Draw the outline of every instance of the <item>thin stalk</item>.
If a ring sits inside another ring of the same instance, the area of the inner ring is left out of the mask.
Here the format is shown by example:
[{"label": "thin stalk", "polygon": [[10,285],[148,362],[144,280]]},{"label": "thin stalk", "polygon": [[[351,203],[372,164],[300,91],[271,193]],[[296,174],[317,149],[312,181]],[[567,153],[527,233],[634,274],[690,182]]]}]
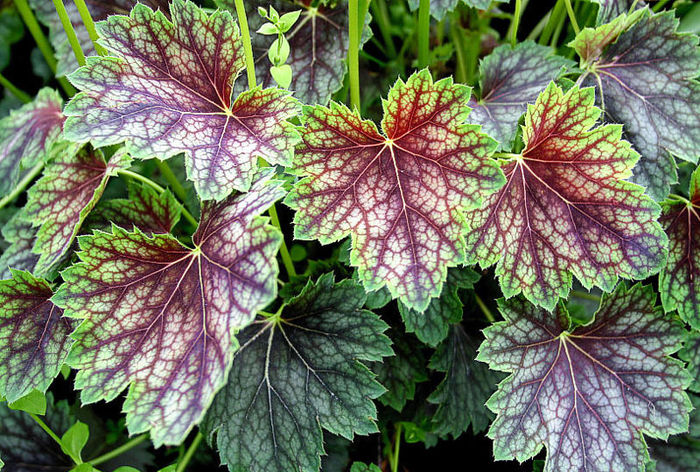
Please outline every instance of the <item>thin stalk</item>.
[{"label": "thin stalk", "polygon": [[580,31],[579,25],[578,25],[574,11],[571,4],[571,0],[564,0],[568,16],[572,26],[576,35],[578,35]]},{"label": "thin stalk", "polygon": [[79,66],[85,66],[85,56],[82,50],[77,36],[62,0],[53,0],[53,2],[61,22]]},{"label": "thin stalk", "polygon": [[[176,472],[183,472],[192,458],[202,440],[204,436],[199,431],[188,448],[183,457],[178,463],[176,468]],[[238,2],[239,0],[235,0]]]},{"label": "thin stalk", "polygon": [[562,32],[563,32],[566,21],[567,15],[563,14],[559,17],[559,20],[554,33],[551,40],[550,45],[552,48],[556,48],[560,37]]},{"label": "thin stalk", "polygon": [[359,79],[359,45],[360,41],[359,18],[359,0],[349,0],[348,4],[349,24],[348,28],[349,38],[349,46],[347,60],[348,60],[350,87],[350,94],[351,106],[359,111],[361,106]]},{"label": "thin stalk", "polygon": [[652,9],[654,12],[658,12],[660,10],[667,4],[669,0],[659,0],[656,5],[653,6]]},{"label": "thin stalk", "polygon": [[692,202],[685,197],[682,196],[677,194],[672,193],[668,195],[668,198],[677,200],[688,205],[692,204]]},{"label": "thin stalk", "polygon": [[102,463],[110,460],[124,453],[133,448],[144,441],[148,439],[149,435],[145,433],[127,442],[121,446],[96,458],[92,460],[88,461],[91,465],[96,466]]},{"label": "thin stalk", "polygon": [[557,2],[551,11],[549,19],[544,28],[540,37],[539,38],[538,43],[542,45],[548,44],[559,22],[562,15],[564,9],[563,0],[558,0]]},{"label": "thin stalk", "polygon": [[464,35],[459,24],[459,13],[455,12],[450,21],[450,33],[452,42],[455,48],[456,58],[456,81],[462,83],[467,83],[468,77],[466,50],[463,39],[464,39]]},{"label": "thin stalk", "polygon": [[397,472],[399,463],[399,456],[401,440],[402,425],[398,424],[396,429],[395,438],[392,467],[392,472]]},{"label": "thin stalk", "polygon": [[570,291],[571,296],[582,299],[594,301],[599,302],[602,298],[598,296],[587,292],[575,290]]},{"label": "thin stalk", "polygon": [[[125,169],[117,171],[120,174],[129,177],[142,182],[150,186],[158,192],[161,193],[165,191],[165,188],[164,188],[149,178],[134,172]],[[184,217],[197,228],[198,222],[186,208],[183,202],[179,202],[181,208],[181,212]]]},{"label": "thin stalk", "polygon": [[96,31],[95,24],[87,7],[84,0],[73,0],[79,12],[84,25],[87,31],[95,49],[98,55],[103,56],[107,54],[107,50],[97,43],[98,35]]},{"label": "thin stalk", "polygon": [[[235,0],[236,12],[241,24],[241,28],[244,51],[247,66],[249,89],[256,87],[256,81],[254,69],[254,60],[251,42],[243,0]],[[280,253],[287,272],[290,278],[296,275],[292,260],[283,237],[281,242]],[[268,210],[273,225],[284,235],[280,224],[274,203]],[[264,165],[270,165],[264,159],[260,158],[260,162]],[[349,21],[352,26],[352,14]],[[353,30],[351,26],[350,30],[351,38]],[[358,0],[354,0],[356,8]],[[354,32],[358,32],[356,27]],[[352,39],[351,41],[351,50],[352,48]],[[350,4],[354,1],[350,0]]]},{"label": "thin stalk", "polygon": [[17,198],[42,170],[44,166],[44,162],[42,161],[33,167],[15,187],[12,191],[1,199],[0,200],[0,208],[5,207],[9,203],[13,201]]},{"label": "thin stalk", "polygon": [[[50,428],[43,420],[33,413],[28,413],[31,418],[61,447],[62,449],[63,444],[61,440]],[[82,460],[78,457],[73,456],[72,454],[68,454],[71,460],[77,465],[82,464]]]},{"label": "thin stalk", "polygon": [[426,68],[429,64],[430,42],[430,0],[420,0],[418,16],[418,62],[419,68]]},{"label": "thin stalk", "polygon": [[244,53],[246,62],[246,70],[249,88],[252,89],[256,87],[255,66],[250,33],[245,8],[243,0],[235,0],[235,4],[236,12],[239,22],[243,44]]},{"label": "thin stalk", "polygon": [[166,180],[173,191],[181,201],[185,201],[187,197],[187,193],[186,191],[169,166],[167,162],[156,158],[156,164],[161,174]]},{"label": "thin stalk", "polygon": [[372,10],[372,14],[379,28],[388,54],[391,58],[395,58],[397,54],[391,33],[391,28],[387,6],[385,0],[375,0],[370,2],[370,6]]},{"label": "thin stalk", "polygon": [[13,84],[5,77],[0,73],[0,85],[6,89],[16,97],[24,103],[28,103],[32,101],[32,97],[30,95],[18,88]]},{"label": "thin stalk", "polygon": [[514,47],[517,43],[517,33],[519,25],[521,15],[522,11],[522,0],[515,0],[515,7],[513,16],[510,28],[511,44]]},{"label": "thin stalk", "polygon": [[490,323],[494,323],[496,321],[495,318],[488,307],[486,305],[481,298],[477,293],[474,293],[475,299],[479,307],[484,315]]},{"label": "thin stalk", "polygon": [[528,35],[526,39],[529,40],[534,40],[542,33],[544,28],[548,22],[551,16],[552,12],[550,11],[544,16],[542,18],[536,25]]}]

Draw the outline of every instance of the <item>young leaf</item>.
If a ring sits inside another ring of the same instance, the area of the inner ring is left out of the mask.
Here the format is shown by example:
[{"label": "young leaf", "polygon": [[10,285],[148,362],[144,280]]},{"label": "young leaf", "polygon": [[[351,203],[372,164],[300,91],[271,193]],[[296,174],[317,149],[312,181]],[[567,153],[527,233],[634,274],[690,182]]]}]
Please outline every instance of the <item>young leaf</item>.
[{"label": "young leaf", "polygon": [[[430,12],[433,17],[439,21],[443,19],[446,14],[454,10],[460,2],[466,4],[467,6],[482,10],[487,10],[493,1],[490,0],[430,0]],[[413,12],[419,8],[419,0],[408,0],[409,7]],[[495,0],[495,2],[501,3],[509,1],[507,0]]]},{"label": "young leaf", "polygon": [[402,411],[407,402],[414,399],[416,384],[428,380],[426,368],[426,361],[421,350],[416,348],[415,344],[404,335],[391,336],[395,355],[384,359],[380,362],[372,363],[369,367],[377,376],[377,380],[388,390],[378,399],[382,404],[390,406],[398,412]]},{"label": "young leaf", "polygon": [[99,204],[91,214],[89,219],[93,227],[105,226],[104,222],[110,222],[128,230],[132,231],[136,228],[147,234],[165,234],[170,233],[172,229],[179,220],[181,213],[181,206],[169,190],[158,193],[150,186],[139,184],[129,184],[129,199],[111,199]]},{"label": "young leaf", "polygon": [[445,377],[428,399],[430,403],[439,405],[432,419],[433,425],[433,432],[441,436],[451,435],[456,438],[466,431],[471,423],[474,434],[485,430],[493,416],[485,407],[485,403],[495,390],[498,383],[505,375],[492,371],[484,364],[475,360],[477,343],[464,330],[461,325],[457,324],[452,327],[449,338],[440,345],[430,361],[430,368],[445,373]]},{"label": "young leaf", "polygon": [[[695,79],[700,69],[700,50],[697,36],[677,33],[678,21],[672,11],[652,15],[647,8],[638,13],[639,19],[600,55],[585,58],[582,65],[588,71],[584,84],[597,86],[600,102],[610,120],[624,124],[626,136],[642,156],[634,172],[634,180],[647,187],[647,193],[661,201],[668,193],[670,184],[676,181],[676,167],[672,155],[697,163],[700,146],[700,84]],[[583,46],[574,44],[578,52]]]},{"label": "young leaf", "polygon": [[120,150],[106,163],[101,152],[85,148],[76,153],[66,152],[60,155],[45,168],[43,176],[28,192],[28,200],[24,210],[27,218],[39,227],[33,251],[40,255],[34,270],[37,275],[49,275],[62,260],[64,255],[68,252],[83,222],[101,196],[107,184],[109,177],[116,175],[117,171],[129,167],[131,158]]},{"label": "young leaf", "polygon": [[386,285],[394,298],[398,297],[405,305],[424,312],[432,297],[439,296],[448,268],[464,261],[463,211],[478,206],[484,196],[503,186],[503,174],[489,157],[496,144],[475,126],[462,124],[469,112],[467,105],[470,89],[447,78],[434,83],[428,70],[411,75],[406,82],[399,79],[384,102],[383,135],[374,124],[342,105],[332,102],[330,108],[319,106],[306,108],[303,144],[297,151],[294,171],[305,178],[298,182],[285,201],[295,209],[295,237],[299,239],[317,239],[325,245],[352,234],[351,263],[359,268],[359,277],[368,292]]},{"label": "young leaf", "polygon": [[54,297],[55,303],[64,308],[67,316],[85,319],[72,336],[77,340],[66,363],[79,370],[75,382],[84,403],[113,399],[130,385],[124,409],[130,434],[150,430],[154,444],[179,444],[203,415],[217,390],[223,385],[235,345],[234,333],[251,322],[257,311],[275,297],[277,268],[275,257],[282,236],[259,215],[284,194],[279,181],[270,180],[268,174],[255,183],[250,192],[218,203],[205,202],[200,225],[193,237],[194,250],[184,246],[171,236],[159,234],[148,237],[138,230],[132,233],[113,225],[112,233],[99,232],[79,238],[81,262],[61,273],[65,282]]},{"label": "young leaf", "polygon": [[478,281],[481,276],[470,268],[449,269],[445,285],[439,298],[432,299],[424,313],[406,307],[403,303],[399,302],[398,307],[404,322],[406,331],[415,333],[419,340],[432,347],[436,347],[448,336],[450,325],[461,321],[463,313],[463,306],[458,293],[460,289],[472,289],[474,283]]},{"label": "young leaf", "polygon": [[537,454],[544,444],[547,450],[546,471],[573,470],[610,470],[643,471],[648,457],[642,432],[651,437],[665,439],[671,434],[687,431],[691,404],[684,390],[691,381],[681,362],[668,357],[680,348],[684,332],[683,325],[655,306],[656,295],[651,286],[636,285],[628,289],[622,284],[613,294],[604,295],[594,321],[588,325],[572,329],[569,316],[563,304],[558,304],[554,314],[519,299],[498,302],[504,320],[485,329],[486,339],[480,348],[478,359],[489,363],[491,368],[511,373],[486,405],[498,415],[487,435],[494,440],[494,455],[497,460],[514,459],[522,461]]},{"label": "young leaf", "polygon": [[62,113],[62,100],[57,91],[47,88],[41,89],[33,101],[10,113],[10,115],[0,120],[0,196],[8,193],[16,184],[21,170],[33,167],[47,157],[52,146],[58,140],[65,117]]},{"label": "young leaf", "polygon": [[514,47],[503,45],[497,48],[480,63],[480,99],[471,98],[470,105],[473,109],[469,117],[470,122],[482,125],[484,131],[499,142],[501,148],[509,149],[515,137],[519,117],[525,112],[527,103],[534,103],[539,93],[545,89],[550,81],[557,79],[565,69],[574,65],[572,61],[553,54],[551,48],[539,45],[531,41],[525,41]]},{"label": "young leaf", "polygon": [[521,155],[503,165],[508,181],[502,190],[488,198],[482,208],[468,215],[467,254],[468,263],[479,262],[483,268],[497,263],[496,270],[504,295],[508,298],[521,292],[534,304],[553,309],[559,297],[567,297],[573,273],[586,288],[596,285],[607,291],[612,290],[618,278],[642,279],[660,270],[665,258],[667,238],[656,220],[660,212],[659,206],[644,194],[640,186],[621,180],[627,177],[638,156],[626,141],[621,141],[621,125],[609,125],[593,128],[600,111],[593,104],[594,90],[573,88],[566,93],[552,83],[527,110],[523,135],[525,147]]},{"label": "young leaf", "polygon": [[27,394],[16,400],[8,403],[8,407],[13,410],[26,412],[27,413],[38,415],[45,415],[47,410],[47,399],[45,394],[38,390],[34,389]]},{"label": "young leaf", "polygon": [[61,438],[61,447],[62,451],[71,457],[80,458],[84,447],[87,443],[89,436],[89,427],[84,423],[77,421],[65,432]]},{"label": "young leaf", "polygon": [[309,471],[320,470],[320,455],[324,452],[321,428],[351,440],[355,434],[366,434],[378,431],[374,421],[377,415],[373,400],[385,391],[362,361],[377,361],[392,353],[389,339],[382,334],[388,327],[377,315],[362,309],[366,294],[361,286],[348,279],[335,284],[333,274],[325,274],[315,283],[309,283],[298,296],[290,301],[280,316],[259,319],[239,335],[241,347],[235,354],[227,386],[216,398],[202,426],[210,439],[216,432],[218,449],[222,461],[233,471],[251,470],[270,472],[298,470]]},{"label": "young leaf", "polygon": [[162,14],[140,4],[134,7],[130,16],[112,16],[98,25],[101,41],[116,57],[96,57],[89,60],[87,65],[70,76],[71,81],[82,90],[66,107],[65,136],[79,142],[89,141],[98,147],[126,141],[129,152],[135,157],[145,159],[156,157],[163,159],[185,152],[187,173],[202,199],[224,199],[233,189],[247,191],[251,184],[260,157],[273,164],[289,164],[297,137],[294,126],[285,120],[297,114],[297,103],[285,90],[255,88],[232,99],[233,80],[243,71],[245,60],[238,28],[228,12],[217,11],[209,15],[189,0],[173,0],[171,7],[172,23]]},{"label": "young leaf", "polygon": [[28,394],[34,389],[45,392],[53,380],[58,375],[70,349],[72,341],[68,336],[74,327],[72,321],[62,317],[64,311],[50,302],[53,292],[46,282],[33,276],[29,272],[13,271],[12,279],[0,281],[0,345],[4,346],[0,352],[0,395],[6,396],[7,401],[12,402]]},{"label": "young leaf", "polygon": [[685,201],[674,199],[667,200],[661,204],[664,211],[660,220],[669,238],[669,252],[666,267],[661,273],[659,279],[659,290],[663,307],[667,312],[677,310],[683,320],[687,322],[695,329],[700,329],[700,166],[692,173],[689,192],[690,199]]},{"label": "young leaf", "polygon": [[31,221],[27,221],[24,211],[20,210],[8,221],[2,229],[2,234],[5,240],[10,244],[0,256],[0,279],[8,279],[12,277],[10,268],[32,272],[40,256],[32,251],[36,238],[36,230]]}]

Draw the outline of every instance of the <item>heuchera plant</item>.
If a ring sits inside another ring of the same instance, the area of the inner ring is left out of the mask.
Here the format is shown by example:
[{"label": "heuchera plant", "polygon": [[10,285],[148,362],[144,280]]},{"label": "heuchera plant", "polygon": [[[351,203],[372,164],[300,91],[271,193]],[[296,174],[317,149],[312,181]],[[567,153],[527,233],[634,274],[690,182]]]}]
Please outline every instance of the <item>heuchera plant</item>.
[{"label": "heuchera plant", "polygon": [[203,470],[242,472],[384,472],[492,468],[541,471],[691,471],[700,459],[700,284],[700,5],[689,1],[593,0],[514,1],[464,0],[279,0],[15,0],[0,4],[0,83],[6,92],[0,103],[0,464],[7,471],[129,472]]}]

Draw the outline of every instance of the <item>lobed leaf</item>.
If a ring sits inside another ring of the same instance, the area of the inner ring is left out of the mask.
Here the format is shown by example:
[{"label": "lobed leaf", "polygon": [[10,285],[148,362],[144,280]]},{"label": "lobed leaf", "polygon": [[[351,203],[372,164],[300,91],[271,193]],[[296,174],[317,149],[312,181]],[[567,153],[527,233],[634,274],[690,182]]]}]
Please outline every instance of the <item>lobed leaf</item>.
[{"label": "lobed leaf", "polygon": [[693,380],[692,384],[690,386],[690,390],[700,393],[700,333],[696,330],[691,330],[687,335],[684,341],[684,345],[679,353],[679,357],[683,360],[687,362],[689,371]]},{"label": "lobed leaf", "polygon": [[66,107],[65,137],[78,142],[89,141],[98,147],[126,141],[126,147],[133,157],[144,159],[156,157],[166,159],[182,152],[186,154],[187,172],[201,198],[221,200],[233,190],[247,191],[253,179],[259,157],[273,164],[289,165],[298,138],[293,125],[285,120],[297,114],[297,103],[285,90],[256,88],[241,94],[234,100],[232,96],[233,82],[243,70],[245,61],[239,30],[229,12],[219,10],[209,15],[189,0],[172,0],[171,21],[163,14],[138,3],[128,17],[116,15],[97,25],[101,41],[116,57],[90,57],[86,66],[71,74],[70,79],[82,91]]},{"label": "lobed leaf", "polygon": [[240,333],[241,348],[236,352],[227,385],[216,398],[202,426],[210,440],[215,432],[221,461],[232,471],[254,470],[261,472],[276,472],[281,470],[318,471],[320,466],[320,455],[324,453],[322,429],[352,440],[354,434],[376,433],[376,409],[372,399],[379,397],[385,390],[361,361],[377,361],[392,353],[389,339],[382,334],[388,327],[377,315],[362,309],[366,296],[362,286],[348,279],[335,284],[332,273],[320,277],[316,283],[309,282],[299,295],[288,303],[281,315],[275,315],[269,318],[259,317],[254,324]]},{"label": "lobed leaf", "polygon": [[664,227],[669,238],[669,252],[666,266],[659,276],[659,290],[664,310],[668,312],[677,310],[682,319],[687,322],[695,329],[700,329],[700,166],[692,173],[689,192],[690,199],[683,201],[676,199],[669,199],[662,203],[663,213],[660,221]]},{"label": "lobed leaf", "polygon": [[325,245],[351,234],[353,243],[350,262],[359,269],[359,277],[368,292],[385,286],[408,307],[424,312],[432,297],[439,295],[449,267],[462,263],[464,259],[462,212],[479,205],[483,197],[503,185],[503,175],[490,157],[496,144],[474,126],[462,125],[468,113],[469,88],[444,79],[434,83],[429,72],[424,70],[414,74],[405,82],[399,79],[384,102],[383,135],[374,125],[342,105],[332,102],[330,108],[319,106],[305,109],[305,128],[302,132],[303,143],[297,151],[293,171],[304,178],[297,183],[285,202],[297,211],[295,217],[295,237],[299,239],[317,239]]},{"label": "lobed leaf", "polygon": [[669,357],[680,347],[684,334],[682,324],[662,312],[655,304],[656,295],[651,287],[638,284],[628,289],[622,284],[612,295],[604,295],[594,320],[589,325],[572,328],[569,315],[561,303],[552,314],[518,299],[499,302],[504,320],[485,329],[486,341],[480,346],[478,359],[489,363],[491,368],[511,373],[486,404],[497,416],[487,435],[494,440],[494,455],[497,460],[516,458],[521,461],[536,455],[544,445],[548,451],[544,471],[566,470],[587,471],[612,470],[643,471],[648,457],[642,433],[653,438],[667,439],[668,435],[687,431],[691,404],[684,390],[691,380],[682,363]]},{"label": "lobed leaf", "polygon": [[513,47],[509,45],[500,46],[482,60],[480,68],[480,99],[471,98],[470,105],[473,109],[469,117],[470,122],[481,125],[484,132],[498,141],[501,148],[509,149],[516,135],[518,119],[526,110],[527,104],[535,101],[539,93],[544,90],[551,81],[559,78],[565,69],[574,66],[573,62],[560,56],[553,54],[551,48],[539,45],[531,41],[525,41]]},{"label": "lobed leaf", "polygon": [[379,397],[379,401],[383,404],[391,407],[398,412],[402,411],[407,402],[414,399],[417,384],[428,380],[425,358],[421,350],[417,348],[406,336],[391,336],[395,355],[385,358],[380,362],[373,362],[369,367],[375,373],[380,384],[386,388],[386,392]]},{"label": "lobed leaf", "polygon": [[62,100],[57,91],[47,88],[42,88],[33,101],[10,113],[10,115],[0,120],[0,194],[4,195],[10,192],[16,184],[21,171],[32,167],[48,158],[49,153],[53,145],[58,141],[65,118],[62,112]]},{"label": "lobed leaf", "polygon": [[193,237],[194,248],[186,247],[170,235],[154,234],[151,238],[137,229],[133,233],[113,225],[111,233],[98,232],[79,238],[81,262],[62,273],[65,282],[54,297],[55,303],[66,310],[66,316],[84,320],[72,335],[76,341],[66,363],[79,370],[75,381],[83,403],[114,399],[130,385],[124,408],[130,433],[134,434],[148,430],[155,445],[180,443],[204,414],[214,395],[224,384],[236,344],[233,334],[251,322],[256,312],[275,298],[277,267],[275,258],[282,236],[259,215],[284,194],[279,181],[270,180],[268,173],[257,181],[247,194],[229,198],[219,203],[205,202],[200,223]]},{"label": "lobed leaf", "polygon": [[[669,186],[676,181],[676,168],[673,156],[697,163],[700,146],[700,83],[695,79],[700,73],[700,50],[697,36],[677,33],[678,22],[672,11],[655,14],[644,8],[635,16],[636,22],[600,54],[585,58],[583,66],[588,72],[584,84],[597,86],[601,105],[610,121],[625,124],[625,135],[642,156],[634,172],[634,180],[647,187],[647,192],[657,200],[663,200],[669,192]],[[604,25],[597,29],[609,27]]]},{"label": "lobed leaf", "polygon": [[596,25],[599,25],[610,22],[620,15],[628,13],[633,5],[638,9],[643,7],[645,4],[645,0],[591,0],[600,5],[597,15]]},{"label": "lobed leaf", "polygon": [[595,107],[593,89],[572,88],[566,93],[552,83],[528,109],[525,119],[524,134],[525,149],[512,160],[502,163],[508,184],[497,193],[487,198],[482,208],[468,214],[467,263],[478,262],[483,268],[495,264],[503,293],[508,298],[522,292],[531,303],[552,309],[560,297],[566,297],[570,290],[573,274],[587,288],[598,286],[606,291],[612,291],[618,278],[642,279],[660,270],[666,256],[667,239],[657,220],[661,209],[637,185],[624,181],[638,157],[627,142],[620,140],[622,128],[618,125],[594,126],[600,110]]},{"label": "lobed leaf", "polygon": [[12,277],[10,268],[32,272],[40,256],[32,251],[36,238],[36,230],[31,222],[26,219],[24,212],[20,210],[2,227],[2,234],[6,241],[10,243],[0,256],[0,279],[8,279]]},{"label": "lobed leaf", "polygon": [[45,281],[22,271],[12,271],[12,279],[0,281],[0,344],[4,347],[0,352],[0,395],[4,396],[8,402],[13,402],[35,390],[45,392],[53,380],[58,374],[68,354],[72,341],[68,336],[73,328],[72,321],[62,317],[63,311],[51,302],[53,291]]},{"label": "lobed leaf", "polygon": [[100,151],[84,148],[77,152],[63,152],[48,164],[41,179],[28,191],[28,201],[23,210],[27,219],[35,226],[40,226],[33,249],[40,256],[34,268],[34,273],[38,275],[51,274],[68,252],[84,220],[97,203],[107,184],[109,177],[116,175],[119,170],[129,167],[131,158],[120,150],[107,163]]}]

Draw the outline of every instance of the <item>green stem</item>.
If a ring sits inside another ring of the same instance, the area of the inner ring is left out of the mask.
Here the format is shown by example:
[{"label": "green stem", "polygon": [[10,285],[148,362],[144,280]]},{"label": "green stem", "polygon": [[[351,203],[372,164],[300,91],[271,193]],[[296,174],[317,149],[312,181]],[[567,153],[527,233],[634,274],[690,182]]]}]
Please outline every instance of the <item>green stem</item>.
[{"label": "green stem", "polygon": [[672,193],[668,195],[668,198],[674,199],[679,201],[687,205],[689,205],[693,203],[685,197],[682,196],[677,194]]},{"label": "green stem", "polygon": [[582,291],[574,290],[570,291],[571,296],[582,299],[594,301],[598,302],[602,299],[599,296]]},{"label": "green stem", "polygon": [[[191,443],[182,459],[178,463],[175,472],[183,472],[192,458],[202,440],[204,436],[201,432],[198,432],[196,436]],[[235,0],[238,2],[239,0]]]},{"label": "green stem", "polygon": [[284,241],[284,234],[281,229],[281,227],[276,209],[274,205],[268,209],[272,224],[278,228],[282,234],[283,238],[282,243],[280,249],[280,253],[284,265],[289,277],[293,277],[297,275],[295,269],[294,265],[287,247]]},{"label": "green stem", "polygon": [[63,3],[63,0],[53,0],[53,2],[61,22],[79,66],[85,66],[85,57],[70,19]]},{"label": "green stem", "polygon": [[386,47],[387,54],[391,59],[395,58],[397,54],[391,33],[390,21],[388,11],[385,0],[377,0],[369,2],[372,9],[373,16],[378,26]]},{"label": "green stem", "polygon": [[249,88],[252,89],[256,87],[255,64],[249,28],[244,4],[243,0],[235,0],[235,4],[236,12],[239,22],[243,44],[244,53],[246,62],[246,70]]},{"label": "green stem", "polygon": [[574,11],[571,4],[571,0],[565,0],[565,4],[567,12],[568,15],[573,28],[576,35],[578,35],[580,31],[579,25],[578,25]]},{"label": "green stem", "polygon": [[514,153],[510,153],[501,152],[497,153],[494,153],[492,157],[498,159],[509,159],[509,160],[521,158],[521,154]]},{"label": "green stem", "polygon": [[653,6],[652,9],[655,12],[657,12],[667,4],[669,0],[659,0],[656,5]]},{"label": "green stem", "polygon": [[563,0],[558,0],[557,2],[551,11],[549,18],[539,38],[538,43],[542,45],[546,45],[550,43],[549,42],[559,22],[562,15],[564,9]]},{"label": "green stem", "polygon": [[526,39],[529,40],[535,40],[542,32],[544,28],[548,22],[552,12],[551,11],[541,18],[541,19],[532,30],[528,35]]},{"label": "green stem", "polygon": [[455,48],[456,58],[456,69],[455,73],[457,82],[464,83],[468,82],[469,77],[467,65],[466,50],[463,39],[465,35],[459,24],[459,13],[455,12],[451,18],[450,33],[452,42]]},{"label": "green stem", "polygon": [[173,191],[182,202],[186,201],[187,197],[187,193],[186,191],[166,161],[163,161],[159,159],[156,159],[156,164],[161,174],[166,180]]},{"label": "green stem", "polygon": [[401,433],[402,425],[398,424],[396,429],[394,449],[392,467],[392,472],[397,472],[399,463],[399,456],[401,440]]},{"label": "green stem", "polygon": [[[161,193],[165,191],[165,188],[164,188],[149,178],[135,172],[124,169],[117,172],[121,175],[126,176],[142,182],[150,186],[158,192]],[[198,226],[198,222],[186,208],[183,202],[179,202],[181,208],[181,212],[184,217],[192,224],[196,227]]]},{"label": "green stem", "polygon": [[350,89],[350,94],[351,106],[359,111],[361,106],[360,95],[359,72],[359,45],[360,41],[359,32],[359,0],[349,0],[348,4],[349,24],[348,30],[349,36],[349,46],[347,59],[349,71]]},{"label": "green stem", "polygon": [[127,442],[121,446],[96,458],[92,460],[88,461],[91,465],[96,466],[102,463],[110,460],[133,448],[144,441],[148,439],[149,435],[145,433]]},{"label": "green stem", "polygon": [[419,68],[424,68],[429,65],[430,41],[430,0],[420,0],[418,16],[418,64]]},{"label": "green stem", "polygon": [[[63,444],[60,438],[51,430],[49,426],[34,413],[28,413],[33,420],[62,448]],[[68,454],[72,461],[77,465],[82,464],[82,460],[78,457],[73,456],[72,454]]]},{"label": "green stem", "polygon": [[510,28],[511,42],[511,46],[515,47],[517,43],[517,33],[519,25],[521,15],[522,11],[522,0],[515,0],[515,7],[513,16]]},{"label": "green stem", "polygon": [[481,298],[477,293],[474,293],[475,299],[479,307],[484,315],[490,323],[494,323],[495,322],[495,318],[488,307],[486,305]]},{"label": "green stem", "polygon": [[84,25],[87,31],[95,49],[98,55],[102,56],[107,55],[107,50],[97,43],[98,35],[96,31],[95,24],[87,7],[84,0],[73,0],[79,12]]},{"label": "green stem", "polygon": [[6,89],[24,103],[28,103],[32,101],[32,97],[28,94],[18,88],[13,84],[5,77],[0,73],[0,85]]},{"label": "green stem", "polygon": [[44,162],[42,161],[33,167],[15,187],[12,192],[3,197],[0,201],[0,208],[2,208],[19,196],[29,184],[33,181],[36,176],[40,173],[44,166]]}]

